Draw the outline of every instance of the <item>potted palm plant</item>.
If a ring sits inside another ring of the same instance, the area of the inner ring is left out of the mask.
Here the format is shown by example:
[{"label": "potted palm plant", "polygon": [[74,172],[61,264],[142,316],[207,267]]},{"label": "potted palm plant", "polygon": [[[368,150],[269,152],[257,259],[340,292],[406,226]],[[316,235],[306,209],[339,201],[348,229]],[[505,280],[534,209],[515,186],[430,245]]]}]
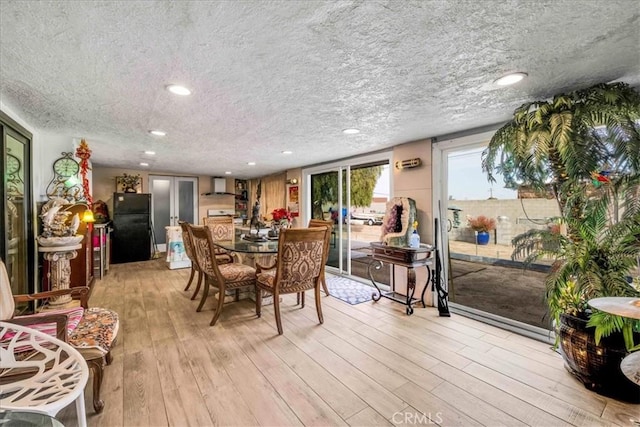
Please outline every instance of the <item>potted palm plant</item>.
[{"label": "potted palm plant", "polygon": [[594,85],[589,88],[558,95],[552,99],[525,104],[515,111],[513,119],[497,131],[483,155],[483,168],[492,181],[496,172],[502,175],[507,185],[513,188],[524,185],[543,190],[550,187],[559,205],[561,216],[556,222],[562,227],[529,231],[515,238],[513,259],[522,258],[528,263],[545,256],[553,258],[554,262],[546,283],[546,296],[551,316],[555,319],[556,332],[567,368],[590,389],[627,400],[639,399],[640,389],[620,373],[619,364],[625,355],[637,349],[634,339],[634,331],[640,331],[640,322],[591,310],[587,303],[590,298],[614,296],[640,296],[628,282],[640,255],[640,127],[640,94],[624,83]]}]

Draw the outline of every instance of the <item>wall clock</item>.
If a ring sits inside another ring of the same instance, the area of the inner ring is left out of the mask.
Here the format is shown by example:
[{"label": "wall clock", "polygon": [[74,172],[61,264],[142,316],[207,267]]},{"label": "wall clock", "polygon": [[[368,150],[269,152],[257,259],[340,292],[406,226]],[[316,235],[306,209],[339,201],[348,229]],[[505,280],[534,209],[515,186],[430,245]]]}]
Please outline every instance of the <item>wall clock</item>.
[{"label": "wall clock", "polygon": [[72,158],[71,157],[72,153],[63,153],[63,157],[60,158],[53,162],[53,167],[54,173],[62,177],[68,178],[75,175],[79,172],[79,163]]},{"label": "wall clock", "polygon": [[53,168],[54,176],[47,188],[47,195],[50,199],[56,197],[60,197],[72,203],[83,200],[83,191],[80,185],[80,181],[76,178],[80,168],[79,163],[72,157],[74,153],[68,152],[63,152],[61,157],[57,159],[53,162]]},{"label": "wall clock", "polygon": [[11,154],[7,153],[6,162],[6,171],[9,176],[17,174],[20,170],[21,168],[21,164],[20,159],[16,157]]}]

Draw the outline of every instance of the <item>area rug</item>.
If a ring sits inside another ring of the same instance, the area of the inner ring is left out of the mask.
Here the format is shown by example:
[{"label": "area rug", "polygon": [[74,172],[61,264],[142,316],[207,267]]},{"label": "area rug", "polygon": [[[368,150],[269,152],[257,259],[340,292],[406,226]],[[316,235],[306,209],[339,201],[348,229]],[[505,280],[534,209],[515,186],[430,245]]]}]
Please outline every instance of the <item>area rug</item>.
[{"label": "area rug", "polygon": [[372,287],[345,277],[330,275],[326,275],[326,281],[330,294],[330,295],[348,303],[353,305],[369,301],[372,299],[372,294],[376,289]]}]

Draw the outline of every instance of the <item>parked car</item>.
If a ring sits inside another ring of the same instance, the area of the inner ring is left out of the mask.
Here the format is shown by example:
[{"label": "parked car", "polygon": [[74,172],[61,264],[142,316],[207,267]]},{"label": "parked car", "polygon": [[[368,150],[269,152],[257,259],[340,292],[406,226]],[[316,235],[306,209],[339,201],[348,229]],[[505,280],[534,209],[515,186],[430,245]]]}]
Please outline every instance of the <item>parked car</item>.
[{"label": "parked car", "polygon": [[366,213],[352,212],[350,216],[351,219],[362,220],[366,224],[370,226],[377,225],[382,225],[383,223],[384,214],[380,213]]}]

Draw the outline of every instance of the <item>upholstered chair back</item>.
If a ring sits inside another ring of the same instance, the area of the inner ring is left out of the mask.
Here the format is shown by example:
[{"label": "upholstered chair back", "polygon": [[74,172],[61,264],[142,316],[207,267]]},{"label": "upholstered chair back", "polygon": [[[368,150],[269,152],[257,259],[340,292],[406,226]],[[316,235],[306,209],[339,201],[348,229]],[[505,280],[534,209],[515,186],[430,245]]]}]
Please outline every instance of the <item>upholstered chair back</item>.
[{"label": "upholstered chair back", "polygon": [[213,241],[222,240],[233,240],[235,230],[234,229],[233,217],[229,216],[219,216],[217,217],[207,217],[203,218],[203,225],[209,228]]},{"label": "upholstered chair back", "polygon": [[179,223],[182,231],[182,237],[185,250],[187,255],[192,262],[195,262],[195,255],[192,241],[191,237],[189,233],[188,223],[183,221]]},{"label": "upholstered chair back", "polygon": [[290,293],[313,289],[318,282],[321,272],[324,268],[324,257],[325,238],[328,231],[326,227],[319,228],[295,229],[282,229],[279,241],[275,283],[280,293]]},{"label": "upholstered chair back", "polygon": [[207,227],[203,226],[198,226],[189,224],[188,227],[198,265],[204,274],[214,277],[216,277],[217,266],[212,248],[210,246],[209,242],[210,236]]}]

